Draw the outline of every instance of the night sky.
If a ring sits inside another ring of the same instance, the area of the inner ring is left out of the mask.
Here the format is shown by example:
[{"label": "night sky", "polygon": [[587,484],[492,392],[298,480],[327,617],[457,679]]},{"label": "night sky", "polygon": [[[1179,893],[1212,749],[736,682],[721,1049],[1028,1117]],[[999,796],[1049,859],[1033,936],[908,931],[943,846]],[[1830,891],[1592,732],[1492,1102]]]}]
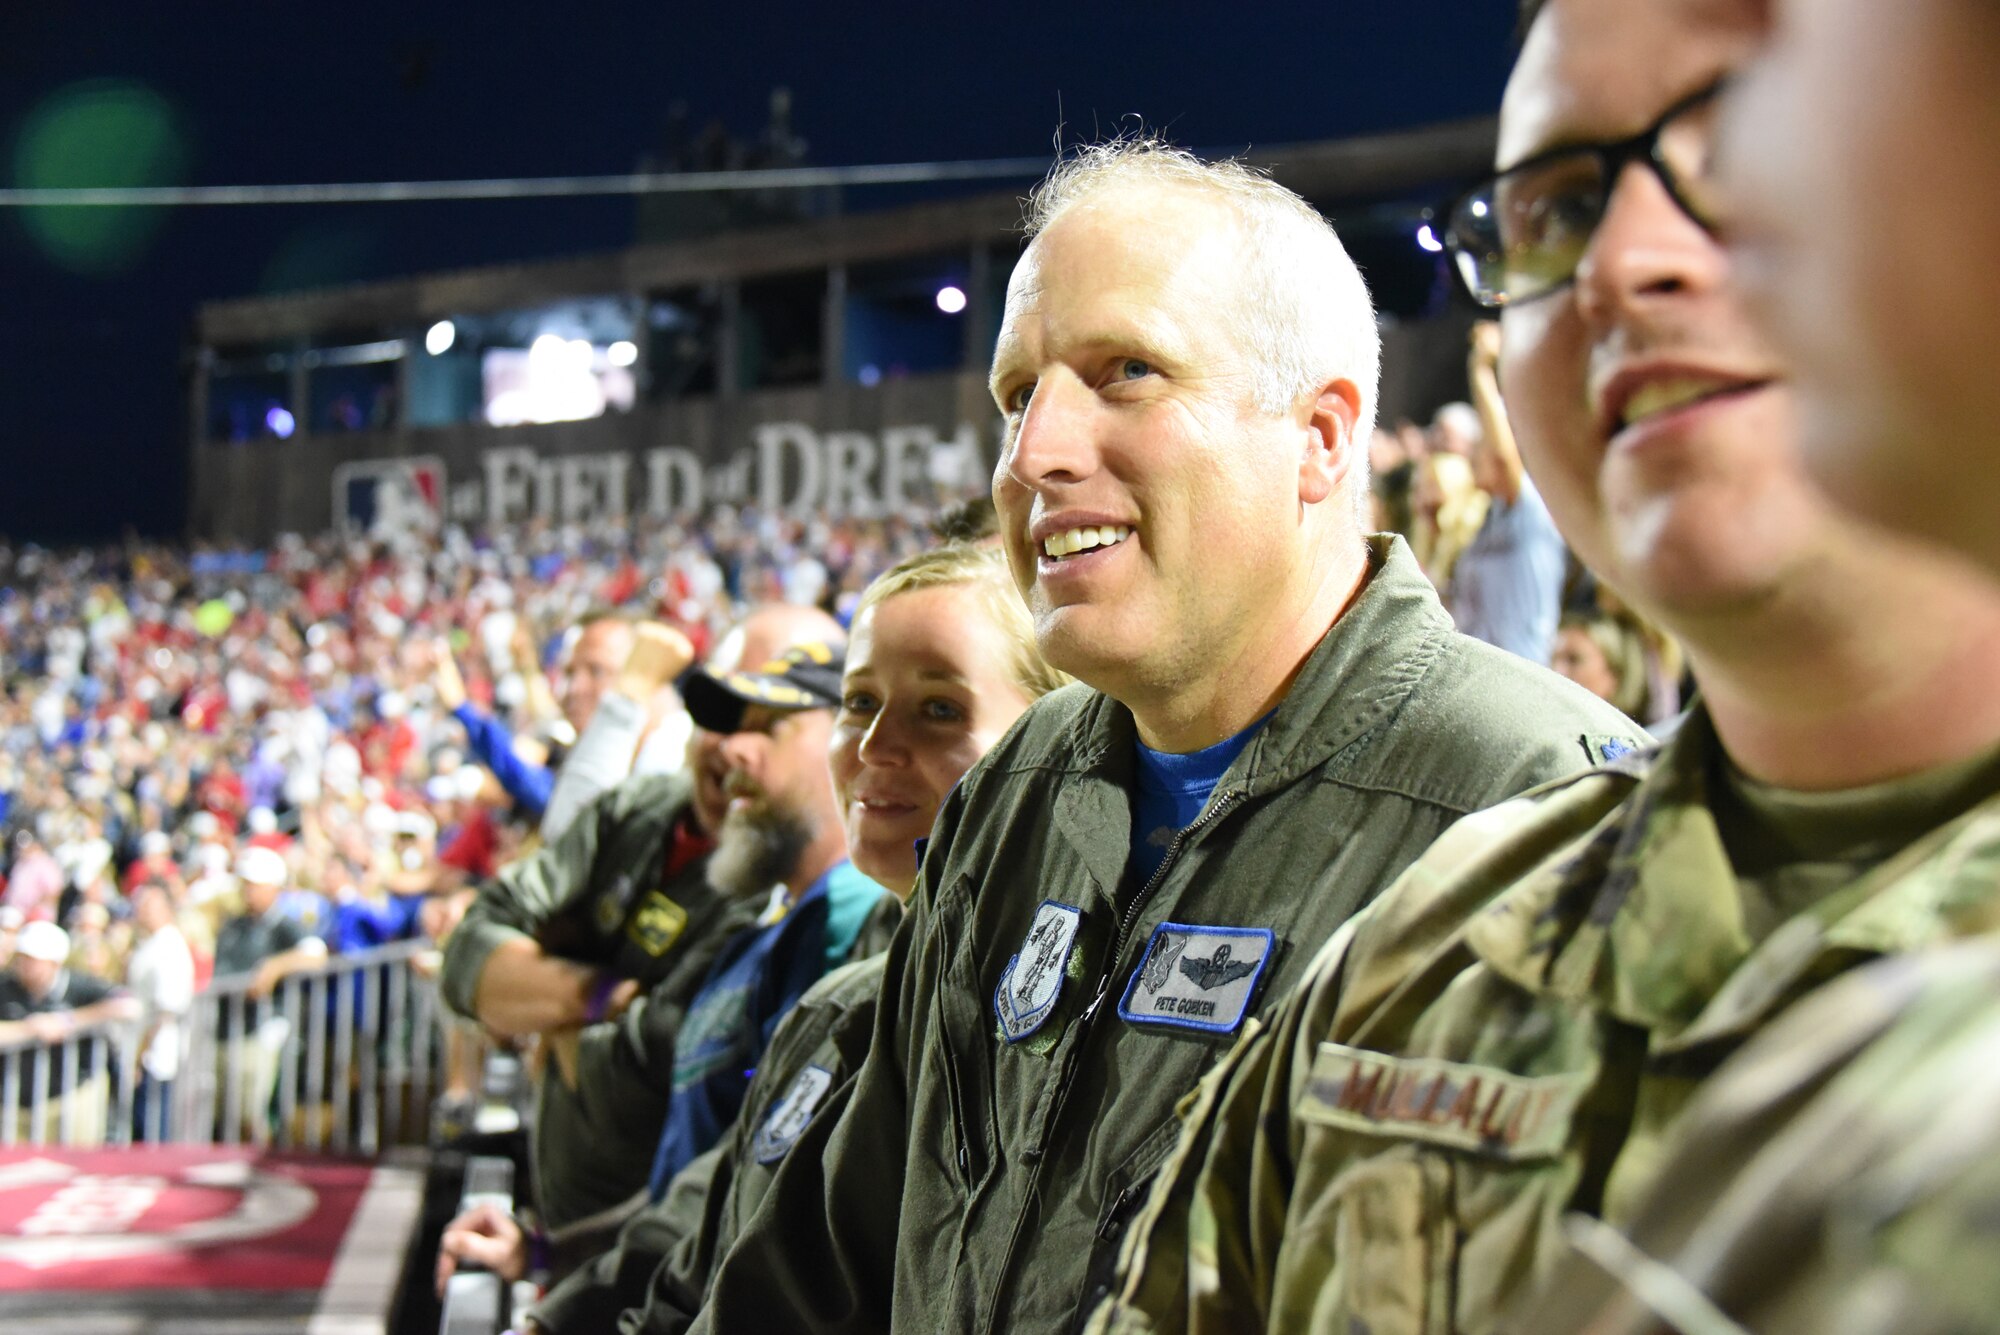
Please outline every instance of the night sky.
[{"label": "night sky", "polygon": [[[1073,139],[1137,114],[1188,146],[1225,151],[1388,129],[1492,111],[1511,57],[1512,0],[1323,0],[1319,3],[906,5],[493,3],[450,7],[372,0],[77,4],[6,3],[0,22],[0,164],[10,185],[81,170],[52,113],[96,98],[114,80],[144,132],[121,136],[117,150],[166,180],[195,184],[422,179],[625,172],[659,140],[672,102],[686,102],[696,127],[715,117],[742,138],[762,129],[770,87],[788,85],[813,165],[1045,154],[1060,123]],[[5,406],[0,531],[16,540],[67,542],[181,529],[186,447],[181,364],[194,310],[201,301],[469,265],[616,248],[632,240],[633,201],[614,200],[184,209],[110,222],[111,239],[55,250],[12,210],[0,222],[6,303],[0,325],[0,387]],[[851,209],[885,197],[850,191]]]}]

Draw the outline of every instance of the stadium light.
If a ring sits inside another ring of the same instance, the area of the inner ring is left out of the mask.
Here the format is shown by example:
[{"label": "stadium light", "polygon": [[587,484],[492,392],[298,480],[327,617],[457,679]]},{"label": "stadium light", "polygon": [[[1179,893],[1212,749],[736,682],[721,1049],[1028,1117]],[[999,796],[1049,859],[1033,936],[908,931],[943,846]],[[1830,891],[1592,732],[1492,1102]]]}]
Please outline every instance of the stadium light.
[{"label": "stadium light", "polygon": [[1437,237],[1429,223],[1419,226],[1416,235],[1417,244],[1424,250],[1431,253],[1441,253],[1445,247]]},{"label": "stadium light", "polygon": [[965,311],[967,304],[966,294],[958,287],[951,285],[946,285],[937,290],[935,301],[938,309],[948,315],[955,315]]},{"label": "stadium light", "polygon": [[638,349],[634,342],[627,340],[619,340],[610,344],[605,352],[609,365],[616,367],[629,367],[635,364],[638,358]]},{"label": "stadium light", "polygon": [[267,412],[265,419],[266,426],[274,435],[281,439],[288,439],[293,436],[296,428],[296,422],[293,414],[281,406],[273,405]]},{"label": "stadium light", "polygon": [[425,336],[425,349],[432,356],[441,355],[453,346],[456,336],[456,329],[454,323],[448,319],[438,321],[430,327]]}]

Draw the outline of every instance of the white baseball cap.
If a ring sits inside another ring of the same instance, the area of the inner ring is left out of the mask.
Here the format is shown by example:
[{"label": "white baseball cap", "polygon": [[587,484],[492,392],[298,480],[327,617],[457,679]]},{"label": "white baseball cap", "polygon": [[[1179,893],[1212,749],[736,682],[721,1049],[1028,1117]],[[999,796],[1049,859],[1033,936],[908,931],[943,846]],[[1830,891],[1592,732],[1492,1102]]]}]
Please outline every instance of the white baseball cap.
[{"label": "white baseball cap", "polygon": [[24,957],[61,964],[67,960],[70,952],[69,935],[55,923],[45,920],[38,920],[27,924],[20,931],[16,944],[16,953]]},{"label": "white baseball cap", "polygon": [[237,874],[240,879],[251,884],[281,887],[288,879],[288,868],[283,855],[272,849],[260,845],[245,850],[237,860]]}]

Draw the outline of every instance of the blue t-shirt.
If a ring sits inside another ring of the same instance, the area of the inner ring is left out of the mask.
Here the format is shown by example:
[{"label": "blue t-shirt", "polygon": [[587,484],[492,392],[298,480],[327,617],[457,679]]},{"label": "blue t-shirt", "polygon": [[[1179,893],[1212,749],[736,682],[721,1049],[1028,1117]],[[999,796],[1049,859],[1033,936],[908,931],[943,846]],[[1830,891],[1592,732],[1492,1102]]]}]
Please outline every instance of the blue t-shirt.
[{"label": "blue t-shirt", "polygon": [[1179,754],[1157,751],[1138,741],[1137,789],[1132,834],[1132,868],[1143,885],[1158,871],[1175,834],[1198,819],[1215,786],[1231,764],[1269,720],[1268,713],[1237,734],[1198,752]]},{"label": "blue t-shirt", "polygon": [[1560,616],[1562,591],[1567,567],[1567,548],[1533,483],[1523,478],[1517,499],[1511,506],[1494,498],[1481,529],[1454,565],[1447,603],[1459,630],[1545,667],[1549,663]]},{"label": "blue t-shirt", "polygon": [[522,759],[513,749],[513,736],[503,723],[466,702],[452,712],[466,730],[469,750],[476,761],[492,772],[503,789],[526,815],[538,820],[546,810],[554,789],[556,771],[546,766],[534,765]]}]

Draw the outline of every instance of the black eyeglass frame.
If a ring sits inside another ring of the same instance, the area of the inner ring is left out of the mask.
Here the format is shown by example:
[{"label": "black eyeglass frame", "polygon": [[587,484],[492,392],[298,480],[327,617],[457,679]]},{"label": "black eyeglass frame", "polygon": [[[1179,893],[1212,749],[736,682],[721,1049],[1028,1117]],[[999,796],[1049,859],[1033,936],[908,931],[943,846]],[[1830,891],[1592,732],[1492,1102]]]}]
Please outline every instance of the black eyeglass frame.
[{"label": "black eyeglass frame", "polygon": [[1484,178],[1462,194],[1449,207],[1443,241],[1461,285],[1474,302],[1485,309],[1496,310],[1545,298],[1574,282],[1575,269],[1543,289],[1521,296],[1499,292],[1486,296],[1470,271],[1478,266],[1474,255],[1487,253],[1486,248],[1469,246],[1461,239],[1460,220],[1475,199],[1484,196],[1492,207],[1497,200],[1499,184],[1508,177],[1568,158],[1595,158],[1604,184],[1603,198],[1585,236],[1595,234],[1627,165],[1643,162],[1654,174],[1676,205],[1694,222],[1714,235],[1718,222],[1690,200],[1674,169],[1660,150],[1661,139],[1666,130],[1687,113],[1717,99],[1731,82],[1724,76],[1670,105],[1649,127],[1625,139],[1603,143],[1559,145]]}]

